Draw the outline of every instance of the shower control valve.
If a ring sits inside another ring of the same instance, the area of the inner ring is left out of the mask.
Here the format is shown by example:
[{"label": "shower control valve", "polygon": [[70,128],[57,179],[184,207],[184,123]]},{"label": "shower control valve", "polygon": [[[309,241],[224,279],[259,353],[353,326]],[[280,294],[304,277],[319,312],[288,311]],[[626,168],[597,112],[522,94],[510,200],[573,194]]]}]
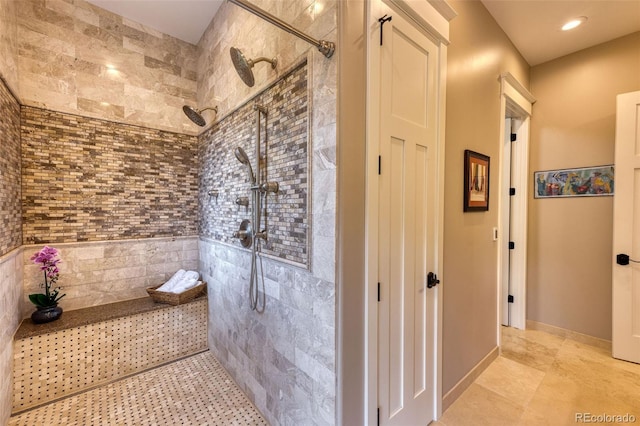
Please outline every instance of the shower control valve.
[{"label": "shower control valve", "polygon": [[233,237],[239,239],[242,246],[246,248],[250,246],[252,242],[252,233],[251,224],[249,220],[246,219],[241,222],[239,230],[233,233]]},{"label": "shower control valve", "polygon": [[269,192],[273,193],[277,193],[279,190],[279,186],[278,182],[273,181],[271,182],[267,182],[262,184],[260,187],[261,192],[265,193],[269,193]]},{"label": "shower control valve", "polygon": [[249,203],[249,201],[248,197],[237,197],[235,201],[235,204],[238,205],[248,207]]}]

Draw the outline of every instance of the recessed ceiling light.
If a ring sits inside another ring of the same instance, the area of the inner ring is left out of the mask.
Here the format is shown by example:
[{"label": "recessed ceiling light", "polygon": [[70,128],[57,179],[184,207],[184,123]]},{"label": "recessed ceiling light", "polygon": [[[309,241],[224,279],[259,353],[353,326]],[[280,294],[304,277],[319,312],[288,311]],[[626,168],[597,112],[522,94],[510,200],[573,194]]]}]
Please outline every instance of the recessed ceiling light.
[{"label": "recessed ceiling light", "polygon": [[584,16],[580,17],[572,20],[564,24],[561,28],[563,31],[567,31],[575,28],[586,22],[588,18]]}]

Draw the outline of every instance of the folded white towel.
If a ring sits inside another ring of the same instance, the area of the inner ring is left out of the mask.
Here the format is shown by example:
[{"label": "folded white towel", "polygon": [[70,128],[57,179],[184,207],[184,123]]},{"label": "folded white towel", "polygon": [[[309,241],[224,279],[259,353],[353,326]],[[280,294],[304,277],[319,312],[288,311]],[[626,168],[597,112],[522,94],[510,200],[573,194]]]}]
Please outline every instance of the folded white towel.
[{"label": "folded white towel", "polygon": [[174,293],[180,293],[193,287],[196,285],[199,278],[199,273],[196,271],[187,271],[181,278],[181,279],[172,286],[168,291]]},{"label": "folded white towel", "polygon": [[190,289],[198,285],[198,284],[202,282],[197,280],[199,279],[186,279],[182,281],[171,290],[172,293],[174,293],[178,294]]},{"label": "folded white towel", "polygon": [[156,289],[156,291],[168,292],[178,283],[182,280],[186,273],[185,269],[180,269],[166,282],[163,285]]}]

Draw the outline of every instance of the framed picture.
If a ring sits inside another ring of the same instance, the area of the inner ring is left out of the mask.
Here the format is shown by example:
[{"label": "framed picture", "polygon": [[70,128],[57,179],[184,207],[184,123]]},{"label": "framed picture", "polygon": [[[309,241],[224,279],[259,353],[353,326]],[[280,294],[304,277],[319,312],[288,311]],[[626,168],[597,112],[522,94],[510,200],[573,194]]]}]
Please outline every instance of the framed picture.
[{"label": "framed picture", "polygon": [[534,198],[551,198],[595,196],[610,196],[614,194],[614,165],[544,171],[539,171],[534,173]]},{"label": "framed picture", "polygon": [[490,165],[490,157],[470,150],[465,150],[464,161],[464,212],[475,211],[488,211],[489,207],[489,187]]}]

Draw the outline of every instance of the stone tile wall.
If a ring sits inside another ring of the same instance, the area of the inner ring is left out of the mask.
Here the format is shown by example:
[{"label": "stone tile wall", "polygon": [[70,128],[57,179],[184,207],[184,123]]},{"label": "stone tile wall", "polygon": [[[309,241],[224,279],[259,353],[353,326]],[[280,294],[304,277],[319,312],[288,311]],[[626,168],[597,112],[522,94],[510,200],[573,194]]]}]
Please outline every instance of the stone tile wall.
[{"label": "stone tile wall", "polygon": [[267,300],[264,313],[253,312],[249,306],[249,287],[250,253],[204,238],[200,238],[200,270],[208,284],[209,312],[209,348],[272,425],[335,425],[335,287],[333,283],[315,277],[307,271],[267,258],[263,259],[265,286]]},{"label": "stone tile wall", "polygon": [[17,2],[14,0],[0,0],[0,78],[4,80],[15,94],[17,94],[18,86],[18,53],[17,30],[17,20],[16,16]]},{"label": "stone tile wall", "polygon": [[52,243],[192,235],[196,235],[197,195],[197,142],[196,137],[24,106],[22,110],[22,179],[23,239],[26,244]]},{"label": "stone tile wall", "polygon": [[[263,228],[268,230],[268,241],[262,244],[263,253],[303,265],[308,264],[308,152],[309,141],[307,68],[306,60],[290,73],[212,127],[199,137],[199,235],[239,246],[238,240],[232,237],[243,219],[252,219],[251,209],[235,204],[236,197],[252,198],[247,168],[234,157],[234,149],[241,146],[253,163],[255,158],[256,118],[255,103],[267,108],[266,120],[261,114],[261,155],[265,158],[262,163],[267,172],[262,174],[263,182],[274,181],[279,183],[278,195],[268,194],[266,204],[266,221],[261,223]],[[214,188],[219,190],[218,197],[212,197],[207,193]]]},{"label": "stone tile wall", "polygon": [[[59,250],[62,262],[59,264],[60,276],[58,283],[66,295],[59,304],[65,311],[147,296],[146,288],[158,285],[164,282],[180,269],[198,270],[198,248],[197,237],[185,237],[183,238],[161,238],[124,240],[103,242],[51,244]],[[35,309],[28,299],[28,294],[42,291],[41,285],[43,280],[39,267],[30,260],[31,256],[43,247],[40,245],[24,246],[24,254],[21,260],[24,268],[24,295],[22,299],[22,312],[26,318]]]},{"label": "stone tile wall", "polygon": [[17,35],[19,50],[18,64],[19,72],[19,92],[23,104],[153,128],[195,134],[197,129],[181,111],[183,104],[195,104],[197,79],[197,47],[95,6],[83,0],[21,0],[13,2],[17,8]]},{"label": "stone tile wall", "polygon": [[13,337],[21,321],[20,303],[22,296],[23,269],[22,264],[22,249],[18,248],[0,257],[0,379],[0,424],[7,424],[11,411],[12,389]]},{"label": "stone tile wall", "polygon": [[21,170],[20,157],[21,153],[20,140],[20,107],[18,102],[1,79],[0,82],[0,128],[0,225],[2,229],[0,236],[0,256],[18,247],[22,244],[20,188],[21,176]]}]

